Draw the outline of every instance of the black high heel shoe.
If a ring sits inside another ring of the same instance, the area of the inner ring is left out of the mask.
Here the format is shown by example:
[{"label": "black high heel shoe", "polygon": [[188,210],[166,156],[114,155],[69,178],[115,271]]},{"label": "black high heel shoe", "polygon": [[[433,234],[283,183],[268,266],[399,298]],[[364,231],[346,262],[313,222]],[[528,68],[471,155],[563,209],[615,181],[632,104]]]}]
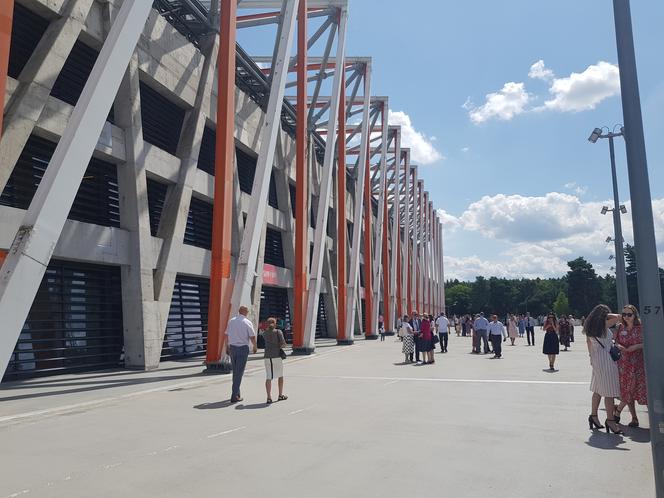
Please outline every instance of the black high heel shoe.
[{"label": "black high heel shoe", "polygon": [[603,429],[604,427],[605,426],[601,425],[597,416],[589,415],[588,419],[589,427],[590,430],[597,429]]},{"label": "black high heel shoe", "polygon": [[605,422],[606,432],[609,433],[613,432],[615,434],[619,435],[623,435],[624,433],[618,426],[618,430],[614,430],[609,424],[609,422],[611,422],[618,424],[614,421],[616,420],[611,420],[607,419]]}]

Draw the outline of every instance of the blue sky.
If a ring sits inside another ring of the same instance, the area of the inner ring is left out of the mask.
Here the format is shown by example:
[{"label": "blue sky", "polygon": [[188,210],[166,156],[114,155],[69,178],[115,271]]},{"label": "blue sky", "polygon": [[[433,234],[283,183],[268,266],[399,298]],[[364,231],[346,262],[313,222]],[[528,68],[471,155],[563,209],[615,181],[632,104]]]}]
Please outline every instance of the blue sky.
[{"label": "blue sky", "polygon": [[[446,277],[473,279],[475,275],[520,276],[556,276],[566,272],[566,261],[583,254],[603,273],[610,272],[612,247],[603,241],[612,233],[611,217],[598,214],[612,196],[607,142],[590,145],[586,139],[594,127],[622,123],[622,111],[617,89],[617,61],[611,2],[603,0],[559,0],[555,2],[467,0],[463,2],[432,0],[350,0],[347,54],[373,57],[372,94],[389,96],[391,110],[407,114],[413,130],[444,158],[436,160],[430,149],[421,151],[420,172],[438,209],[444,210],[445,230]],[[632,1],[632,9],[649,166],[661,260],[664,264],[664,138],[664,65],[662,61],[664,2]],[[621,201],[630,206],[623,142],[617,141],[617,152]],[[623,216],[626,240],[632,241],[630,214]]]}]

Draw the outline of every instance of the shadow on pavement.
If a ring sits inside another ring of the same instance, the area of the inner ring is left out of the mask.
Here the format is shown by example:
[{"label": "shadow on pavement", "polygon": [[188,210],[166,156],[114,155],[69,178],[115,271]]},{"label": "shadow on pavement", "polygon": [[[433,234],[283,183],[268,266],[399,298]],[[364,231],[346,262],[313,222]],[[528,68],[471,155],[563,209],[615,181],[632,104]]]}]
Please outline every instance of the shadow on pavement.
[{"label": "shadow on pavement", "polygon": [[603,431],[601,432],[595,431],[589,438],[586,444],[592,447],[599,449],[609,450],[630,451],[630,448],[622,448],[618,446],[626,443],[625,442],[624,438],[619,435],[612,434],[608,434]]},{"label": "shadow on pavement", "polygon": [[635,442],[640,443],[648,443],[651,441],[649,429],[643,428],[630,428],[628,427],[624,429],[626,433],[626,437]]},{"label": "shadow on pavement", "polygon": [[240,404],[235,407],[236,410],[248,410],[261,409],[268,408],[270,405],[266,403],[256,403],[254,404]]},{"label": "shadow on pavement", "polygon": [[225,400],[223,401],[216,402],[210,403],[205,403],[197,405],[196,404],[193,408],[202,410],[207,409],[215,409],[226,408],[232,406],[230,400]]}]

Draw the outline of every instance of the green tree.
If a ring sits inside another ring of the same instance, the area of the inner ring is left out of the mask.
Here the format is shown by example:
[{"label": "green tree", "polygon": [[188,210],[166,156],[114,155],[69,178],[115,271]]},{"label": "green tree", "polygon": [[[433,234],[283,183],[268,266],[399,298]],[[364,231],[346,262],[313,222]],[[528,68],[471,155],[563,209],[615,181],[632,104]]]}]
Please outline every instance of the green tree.
[{"label": "green tree", "polygon": [[560,291],[553,305],[553,309],[557,316],[565,315],[569,315],[569,302],[566,294],[562,291]]},{"label": "green tree", "polygon": [[490,298],[490,289],[488,281],[483,276],[478,276],[472,286],[471,301],[471,307],[474,312],[478,312],[485,311],[488,306]]},{"label": "green tree", "polygon": [[471,307],[472,285],[471,283],[458,282],[447,288],[445,297],[446,305],[449,314],[455,314],[460,315],[472,312]]},{"label": "green tree", "polygon": [[583,256],[568,262],[569,269],[567,277],[569,305],[573,313],[578,316],[587,315],[592,308],[600,303],[602,295],[601,283],[592,265]]}]

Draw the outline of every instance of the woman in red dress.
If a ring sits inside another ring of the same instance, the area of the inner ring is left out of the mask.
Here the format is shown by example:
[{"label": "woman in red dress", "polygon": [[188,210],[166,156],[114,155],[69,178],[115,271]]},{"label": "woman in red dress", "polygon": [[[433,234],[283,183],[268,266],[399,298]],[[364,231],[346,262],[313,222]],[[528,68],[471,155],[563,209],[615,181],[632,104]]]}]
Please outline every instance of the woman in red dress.
[{"label": "woman in red dress", "polygon": [[645,406],[647,402],[646,380],[643,353],[643,340],[641,323],[637,308],[632,305],[626,305],[622,313],[622,321],[614,338],[617,346],[622,352],[621,358],[618,362],[620,381],[621,402],[616,408],[614,416],[618,421],[623,407],[628,406],[633,420],[627,425],[631,427],[639,427],[635,406],[635,402]]}]

